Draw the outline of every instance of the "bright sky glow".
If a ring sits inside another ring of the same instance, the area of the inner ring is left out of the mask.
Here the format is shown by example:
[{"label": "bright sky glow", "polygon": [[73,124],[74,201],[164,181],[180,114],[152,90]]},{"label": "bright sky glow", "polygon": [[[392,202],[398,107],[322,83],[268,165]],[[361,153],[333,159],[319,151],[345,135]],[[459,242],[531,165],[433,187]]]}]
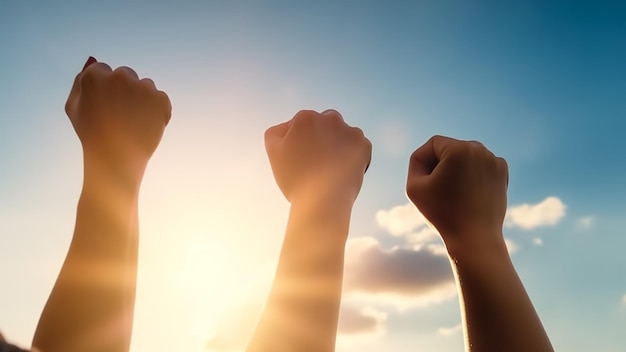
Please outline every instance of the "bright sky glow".
[{"label": "bright sky glow", "polygon": [[[615,1],[381,1],[177,1],[44,1],[0,0],[0,10],[0,330],[14,342],[28,346],[41,311],[61,265],[72,233],[82,174],[80,145],[62,109],[73,78],[90,54],[114,66],[129,65],[169,94],[173,104],[173,118],[146,173],[140,198],[140,266],[132,351],[236,351],[243,345],[267,294],[281,242],[289,206],[275,186],[263,147],[263,132],[267,127],[290,118],[300,109],[338,109],[349,124],[360,126],[374,144],[373,160],[353,214],[348,260],[358,264],[349,272],[343,309],[344,333],[339,336],[338,352],[461,351],[463,342],[459,310],[439,241],[419,216],[406,210],[405,180],[409,154],[435,133],[480,141],[510,164],[509,210],[505,232],[516,267],[543,321],[557,351],[619,351],[626,345],[625,272],[626,228],[626,145],[622,134],[626,129],[626,4]],[[373,276],[361,280],[359,269],[375,258],[388,272],[388,282]],[[416,264],[415,272],[397,271],[399,257]]]}]

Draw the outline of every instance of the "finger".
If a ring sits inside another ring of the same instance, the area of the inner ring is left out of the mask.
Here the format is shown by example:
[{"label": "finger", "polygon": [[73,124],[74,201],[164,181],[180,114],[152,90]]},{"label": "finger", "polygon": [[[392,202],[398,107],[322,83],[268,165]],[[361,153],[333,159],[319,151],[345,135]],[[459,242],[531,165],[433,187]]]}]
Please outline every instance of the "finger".
[{"label": "finger", "polygon": [[149,78],[144,78],[139,81],[143,82],[141,83],[152,89],[156,90],[156,86],[153,80]]},{"label": "finger", "polygon": [[84,73],[91,71],[110,72],[112,72],[112,67],[107,64],[103,62],[94,62],[94,63],[90,65],[87,69],[85,69]]},{"label": "finger", "polygon": [[84,66],[81,72],[85,71],[90,65],[97,62],[97,59],[91,56],[90,55]]},{"label": "finger", "polygon": [[98,81],[105,77],[112,72],[111,67],[107,64],[103,62],[94,62],[87,67],[84,71],[80,73],[78,77],[78,82],[79,90],[82,95],[84,91],[88,91],[90,87],[92,88],[98,85]]},{"label": "finger", "polygon": [[320,115],[329,116],[339,117],[342,121],[343,119],[343,117],[337,110],[333,109],[328,109],[326,110],[322,111]]},{"label": "finger", "polygon": [[266,151],[269,155],[274,148],[274,147],[280,144],[280,143],[285,137],[289,130],[293,120],[290,120],[285,122],[271,127],[266,130],[264,134],[264,142]]},{"label": "finger", "polygon": [[266,130],[266,138],[269,134],[272,138],[284,138],[288,131],[292,123],[292,119],[288,121],[284,122],[271,127]]},{"label": "finger", "polygon": [[116,68],[114,72],[123,72],[129,76],[135,79],[139,79],[139,77],[137,73],[131,68],[126,66],[121,66],[117,68]]},{"label": "finger", "polygon": [[89,56],[81,71],[76,75],[69,93],[68,98],[66,101],[65,108],[66,114],[69,115],[69,111],[71,107],[72,102],[76,99],[80,91],[80,79],[83,72],[89,67],[98,61],[93,57]]},{"label": "finger", "polygon": [[467,141],[467,142],[477,147],[479,147],[487,149],[482,142],[475,140],[471,140]]},{"label": "finger", "polygon": [[67,99],[65,105],[65,111],[68,116],[70,116],[70,114],[76,99],[78,96],[80,92],[80,79],[81,75],[80,72],[77,76],[76,74],[74,81]]},{"label": "finger", "polygon": [[337,110],[332,109],[328,109],[319,114],[319,115],[328,119],[340,125],[347,125],[343,117]]},{"label": "finger", "polygon": [[430,175],[433,170],[439,161],[439,157],[435,154],[433,137],[424,144],[417,149],[411,154],[409,164],[409,174],[416,176],[425,176]]},{"label": "finger", "polygon": [[509,170],[507,160],[501,157],[497,157],[497,160],[502,171],[503,172],[506,174],[506,183],[508,189],[509,181]]},{"label": "finger", "polygon": [[162,91],[158,91],[157,93],[159,97],[159,99],[162,103],[164,105],[165,113],[165,126],[167,126],[168,125],[171,118],[172,112],[172,108],[171,101],[166,93]]}]

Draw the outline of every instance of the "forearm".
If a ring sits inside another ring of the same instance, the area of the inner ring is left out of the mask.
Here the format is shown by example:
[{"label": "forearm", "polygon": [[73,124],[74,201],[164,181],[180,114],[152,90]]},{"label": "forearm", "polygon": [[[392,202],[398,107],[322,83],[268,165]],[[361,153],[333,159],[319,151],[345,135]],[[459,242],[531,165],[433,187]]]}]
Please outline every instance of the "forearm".
[{"label": "forearm", "polygon": [[102,351],[120,352],[129,350],[135,290],[138,243],[137,203],[138,183],[123,182],[107,173],[86,166],[84,185],[78,205],[75,230],[67,256],[41,317],[34,337],[33,346],[45,352]]},{"label": "forearm", "polygon": [[334,351],[342,285],[345,241],[347,236],[352,203],[339,201],[316,202],[307,200],[303,202],[293,201],[289,221],[273,287],[264,312],[248,348],[249,352],[313,351],[317,352]]},{"label": "forearm", "polygon": [[509,257],[504,241],[494,244],[489,248],[458,248],[451,255],[456,277],[460,288],[461,304],[465,328],[466,350],[473,352],[501,351],[520,352],[532,351],[536,352],[553,351],[548,337],[516,271]]}]

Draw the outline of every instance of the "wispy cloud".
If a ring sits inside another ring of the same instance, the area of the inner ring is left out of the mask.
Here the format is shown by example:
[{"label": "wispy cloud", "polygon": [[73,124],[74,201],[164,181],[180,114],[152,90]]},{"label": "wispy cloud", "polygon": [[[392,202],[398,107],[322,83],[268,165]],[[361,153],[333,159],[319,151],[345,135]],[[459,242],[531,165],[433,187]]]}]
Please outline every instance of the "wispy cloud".
[{"label": "wispy cloud", "polygon": [[536,237],[532,239],[532,243],[536,246],[542,246],[543,244],[543,240],[541,238],[537,237]]},{"label": "wispy cloud", "polygon": [[523,204],[511,207],[506,214],[505,225],[509,227],[519,227],[528,230],[544,226],[549,226],[557,224],[566,214],[566,205],[557,197],[551,196],[536,204]]},{"label": "wispy cloud", "polygon": [[592,216],[585,216],[580,218],[576,220],[576,225],[578,229],[585,230],[591,228],[591,227],[595,221],[595,218]]},{"label": "wispy cloud", "polygon": [[443,336],[449,336],[453,335],[462,331],[462,323],[461,325],[460,323],[456,325],[451,327],[442,327],[437,330],[438,334],[442,335]]}]

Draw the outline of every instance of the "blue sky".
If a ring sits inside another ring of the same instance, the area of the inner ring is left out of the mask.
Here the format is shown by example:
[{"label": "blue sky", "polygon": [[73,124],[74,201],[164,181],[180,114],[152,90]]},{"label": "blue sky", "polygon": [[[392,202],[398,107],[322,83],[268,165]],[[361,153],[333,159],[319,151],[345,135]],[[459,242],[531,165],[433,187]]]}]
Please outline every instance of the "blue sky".
[{"label": "blue sky", "polygon": [[[408,291],[401,284],[385,288],[390,295],[354,294],[360,287],[346,287],[344,325],[358,327],[340,334],[338,351],[460,351],[462,344],[457,300],[448,288],[449,278],[428,228],[405,205],[404,185],[409,154],[434,133],[481,141],[510,164],[509,215],[506,230],[515,264],[558,351],[623,351],[626,344],[626,283],[623,279],[626,217],[626,148],[622,134],[626,126],[626,4],[616,1],[346,1],[342,2],[244,1],[106,1],[0,1],[0,118],[0,330],[19,343],[28,344],[69,244],[82,177],[80,145],[62,109],[73,78],[90,54],[114,66],[127,65],[154,81],[172,98],[173,118],[145,176],[140,202],[141,232],[139,286],[133,351],[168,350],[204,351],[219,345],[239,348],[245,336],[230,336],[224,331],[246,331],[265,297],[279,249],[288,207],[273,181],[262,143],[264,128],[287,119],[301,109],[339,109],[348,123],[361,127],[374,144],[373,161],[353,214],[349,259],[357,266],[379,255],[393,272],[394,257],[403,250],[422,265],[404,280],[415,280],[424,291]],[[437,285],[420,281],[436,267],[442,272]]]}]

